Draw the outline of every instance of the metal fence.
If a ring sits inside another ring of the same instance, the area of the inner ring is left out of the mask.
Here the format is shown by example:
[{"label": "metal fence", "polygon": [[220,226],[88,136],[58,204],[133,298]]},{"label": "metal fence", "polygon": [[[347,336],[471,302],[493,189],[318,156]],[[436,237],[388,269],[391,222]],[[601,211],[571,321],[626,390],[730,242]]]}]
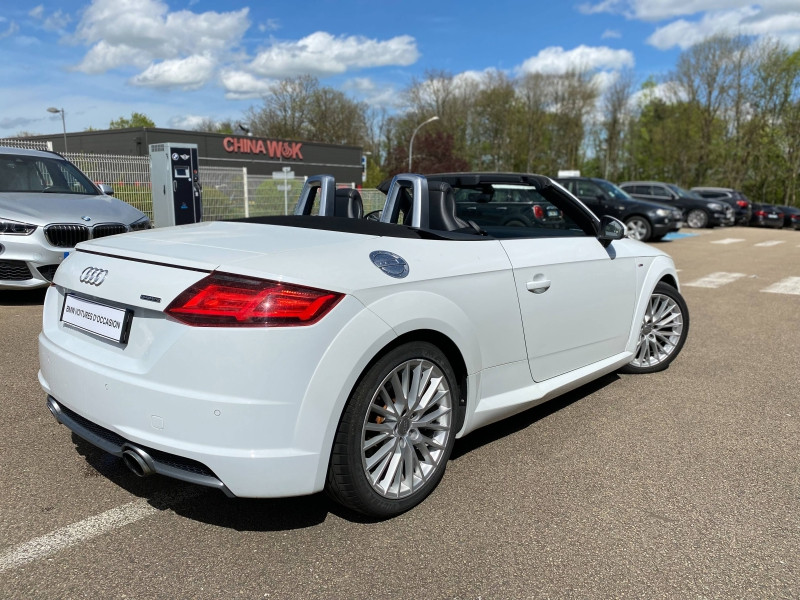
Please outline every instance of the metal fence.
[{"label": "metal fence", "polygon": [[4,146],[22,148],[36,150],[52,150],[52,142],[30,140],[14,138],[0,138],[0,146]]},{"label": "metal fence", "polygon": [[[246,168],[211,167],[202,165],[199,169],[200,181],[203,188],[203,221],[211,221],[234,218],[288,214],[292,212],[303,184],[300,180],[288,181],[288,190],[281,189],[284,180],[274,180],[269,176],[249,174]],[[62,155],[75,164],[95,182],[111,185],[114,189],[114,196],[132,205],[153,219],[149,156],[72,153],[67,152]],[[365,213],[382,208],[386,197],[376,189],[361,190]],[[1,145],[47,150],[49,143],[15,139],[0,140]]]},{"label": "metal fence", "polygon": [[110,185],[114,188],[114,196],[130,204],[145,213],[152,219],[152,201],[149,156],[127,156],[104,154],[95,154],[73,153],[67,152],[62,155],[80,168],[87,176],[98,184],[102,183]]}]

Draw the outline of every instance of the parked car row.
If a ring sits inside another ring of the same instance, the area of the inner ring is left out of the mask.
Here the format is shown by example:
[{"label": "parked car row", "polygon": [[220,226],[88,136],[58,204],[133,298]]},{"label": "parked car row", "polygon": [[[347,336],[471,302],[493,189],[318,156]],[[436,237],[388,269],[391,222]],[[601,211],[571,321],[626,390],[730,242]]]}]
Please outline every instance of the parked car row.
[{"label": "parked car row", "polygon": [[780,228],[784,227],[800,230],[800,209],[794,207],[765,204],[752,202],[740,191],[731,188],[713,187],[694,187],[688,191],[674,184],[652,181],[630,181],[621,183],[617,186],[603,179],[584,177],[568,177],[555,179],[563,186],[580,199],[599,216],[611,215],[626,223],[628,237],[642,241],[656,242],[672,231],[676,231],[685,224],[691,228],[699,228],[736,225]]}]

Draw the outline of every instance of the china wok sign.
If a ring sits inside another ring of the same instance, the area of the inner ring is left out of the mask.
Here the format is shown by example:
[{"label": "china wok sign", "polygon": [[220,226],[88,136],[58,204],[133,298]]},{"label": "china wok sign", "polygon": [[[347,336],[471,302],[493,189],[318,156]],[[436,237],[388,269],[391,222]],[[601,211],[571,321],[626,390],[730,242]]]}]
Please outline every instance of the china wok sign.
[{"label": "china wok sign", "polygon": [[291,142],[263,139],[251,138],[225,137],[223,140],[223,147],[227,153],[244,154],[263,154],[273,158],[278,158],[294,160],[303,160],[302,149],[302,142]]}]

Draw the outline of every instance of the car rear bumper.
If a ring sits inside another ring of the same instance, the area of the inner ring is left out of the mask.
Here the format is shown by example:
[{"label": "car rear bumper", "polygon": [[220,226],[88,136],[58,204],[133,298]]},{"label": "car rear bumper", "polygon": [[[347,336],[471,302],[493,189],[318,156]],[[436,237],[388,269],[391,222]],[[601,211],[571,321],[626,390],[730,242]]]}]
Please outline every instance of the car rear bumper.
[{"label": "car rear bumper", "polygon": [[783,227],[784,223],[783,219],[773,219],[757,218],[751,222],[750,225],[753,226],[778,229]]},{"label": "car rear bumper", "polygon": [[[157,473],[217,488],[229,494],[244,497],[280,497],[310,494],[322,490],[330,445],[340,409],[357,376],[343,367],[352,364],[362,348],[352,341],[370,339],[381,345],[393,336],[389,328],[351,296],[345,297],[323,321],[309,327],[256,330],[194,328],[159,318],[159,312],[136,313],[130,341],[125,346],[78,331],[58,320],[64,298],[59,287],[51,287],[45,299],[43,332],[39,335],[40,384],[49,398],[55,417],[79,436],[110,453],[120,456],[125,446],[140,449],[154,458]],[[191,477],[181,467],[193,464]]]}]

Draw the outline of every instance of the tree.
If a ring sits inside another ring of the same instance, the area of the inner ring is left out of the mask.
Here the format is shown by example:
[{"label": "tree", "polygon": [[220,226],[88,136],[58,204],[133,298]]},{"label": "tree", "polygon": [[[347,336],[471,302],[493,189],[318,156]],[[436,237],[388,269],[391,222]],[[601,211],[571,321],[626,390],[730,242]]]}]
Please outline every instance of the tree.
[{"label": "tree", "polygon": [[230,134],[234,133],[235,126],[232,120],[228,119],[217,121],[211,118],[205,118],[191,128],[194,131],[198,131],[202,132],[215,133]]},{"label": "tree", "polygon": [[276,82],[264,100],[264,105],[261,109],[249,108],[247,119],[254,135],[315,141],[325,143],[362,145],[367,137],[367,105],[348,98],[343,92],[327,87],[321,87],[316,77],[305,75]]},{"label": "tree", "polygon": [[[468,162],[459,156],[455,152],[453,135],[440,126],[432,123],[427,130],[421,128],[414,140],[413,172],[421,173],[454,172],[470,170]],[[386,169],[389,176],[408,171],[408,144],[396,144],[388,153]]]},{"label": "tree", "polygon": [[151,119],[142,113],[132,112],[130,118],[121,117],[118,119],[110,121],[109,129],[138,128],[144,127],[149,128],[153,128],[157,125]]}]

